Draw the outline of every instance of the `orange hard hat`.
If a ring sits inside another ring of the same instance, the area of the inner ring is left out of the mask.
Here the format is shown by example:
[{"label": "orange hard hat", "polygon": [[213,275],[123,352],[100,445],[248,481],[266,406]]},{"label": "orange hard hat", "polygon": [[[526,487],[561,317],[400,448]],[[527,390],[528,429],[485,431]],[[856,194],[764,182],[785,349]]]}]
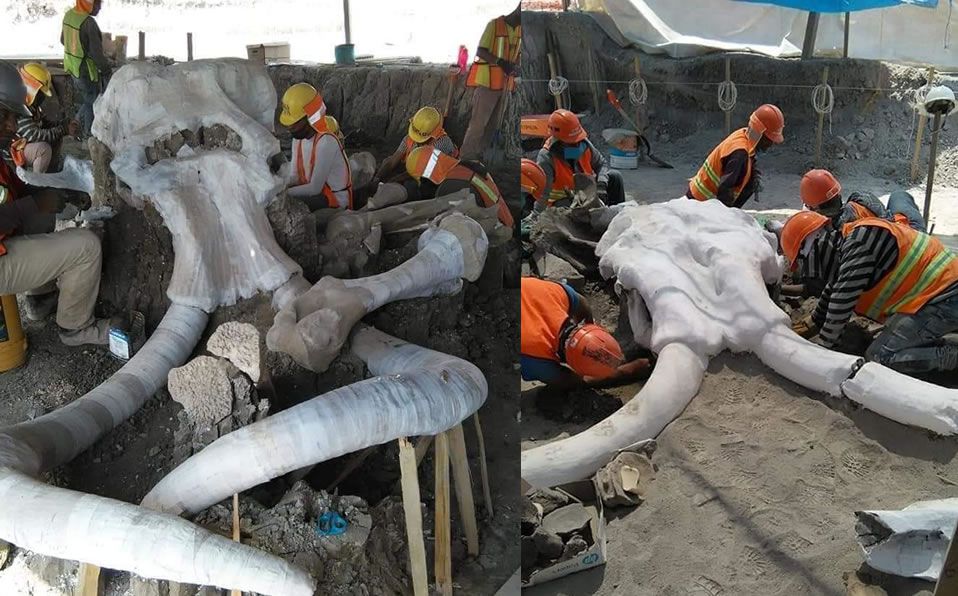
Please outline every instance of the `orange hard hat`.
[{"label": "orange hard hat", "polygon": [[520,176],[520,184],[522,191],[531,195],[537,200],[541,199],[543,195],[546,182],[546,176],[543,170],[535,161],[525,158],[521,159]]},{"label": "orange hard hat", "polygon": [[790,265],[794,265],[805,239],[811,234],[829,223],[829,218],[819,213],[812,211],[802,211],[790,217],[782,228],[780,240],[783,251]]},{"label": "orange hard hat", "polygon": [[584,377],[606,378],[612,375],[625,359],[620,346],[611,334],[597,324],[582,324],[573,331],[565,345],[565,361],[577,374]]},{"label": "orange hard hat", "polygon": [[784,123],[784,117],[782,111],[776,106],[772,104],[763,104],[756,109],[751,115],[749,119],[749,127],[757,133],[761,133],[775,143],[778,144],[784,141],[783,133]]},{"label": "orange hard hat", "polygon": [[800,189],[800,194],[802,202],[810,208],[814,209],[836,197],[841,193],[841,186],[839,182],[832,173],[824,169],[813,169],[806,173],[801,180]]},{"label": "orange hard hat", "polygon": [[561,142],[570,144],[582,142],[588,136],[582,127],[578,118],[573,112],[565,109],[558,109],[551,114],[548,121],[549,133]]}]

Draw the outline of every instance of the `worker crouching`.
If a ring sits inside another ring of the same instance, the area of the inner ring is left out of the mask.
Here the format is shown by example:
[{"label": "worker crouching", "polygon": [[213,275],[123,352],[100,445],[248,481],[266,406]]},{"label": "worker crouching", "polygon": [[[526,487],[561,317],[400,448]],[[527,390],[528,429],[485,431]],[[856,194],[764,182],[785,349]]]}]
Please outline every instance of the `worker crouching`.
[{"label": "worker crouching", "polygon": [[15,164],[22,167],[30,167],[34,172],[41,173],[47,172],[52,162],[56,163],[63,137],[67,135],[76,136],[78,129],[78,121],[68,120],[58,123],[51,122],[46,119],[42,108],[45,98],[52,95],[52,75],[43,65],[36,63],[26,63],[19,70],[22,81],[27,90],[26,104],[31,115],[20,115],[17,119],[17,138],[11,146],[11,156]]},{"label": "worker crouching", "polygon": [[806,173],[801,180],[800,189],[801,200],[805,207],[829,218],[833,228],[840,229],[846,224],[869,217],[876,217],[908,225],[918,231],[925,231],[925,221],[913,197],[903,190],[893,191],[889,197],[887,207],[873,194],[866,191],[855,191],[850,194],[847,201],[843,201],[841,184],[830,171],[822,169],[813,169]]},{"label": "worker crouching", "polygon": [[338,132],[338,127],[331,129],[330,125],[336,123],[327,119],[326,105],[321,95],[313,86],[306,83],[296,83],[286,90],[282,99],[282,111],[279,118],[281,124],[288,128],[293,138],[292,149],[293,165],[290,172],[290,184],[287,190],[287,195],[303,200],[311,210],[326,208],[353,209],[353,192],[349,162]]},{"label": "worker crouching", "polygon": [[958,345],[944,337],[958,330],[958,259],[935,238],[901,223],[871,217],[844,224],[840,230],[831,229],[827,216],[810,211],[803,211],[791,217],[782,228],[781,245],[788,262],[803,275],[807,272],[822,276],[826,284],[813,314],[796,323],[792,328],[805,338],[819,334],[820,343],[827,347],[835,346],[853,312],[884,324],[884,329],[866,350],[865,358],[904,373],[919,373],[937,370],[948,371],[958,369]]}]

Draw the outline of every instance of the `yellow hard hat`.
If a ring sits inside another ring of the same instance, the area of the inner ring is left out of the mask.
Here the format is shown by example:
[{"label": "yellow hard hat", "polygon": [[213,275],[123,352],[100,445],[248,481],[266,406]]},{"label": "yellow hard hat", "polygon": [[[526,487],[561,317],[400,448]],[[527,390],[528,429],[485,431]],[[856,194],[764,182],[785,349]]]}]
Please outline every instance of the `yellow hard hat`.
[{"label": "yellow hard hat", "polygon": [[433,134],[442,125],[442,116],[436,108],[429,106],[419,109],[410,121],[408,129],[408,134],[411,139],[417,143],[424,143],[433,138]]},{"label": "yellow hard hat", "polygon": [[33,103],[33,98],[38,90],[47,96],[52,96],[52,76],[48,69],[39,63],[31,62],[23,65],[20,69],[20,74],[23,81],[28,90],[29,105]]},{"label": "yellow hard hat", "polygon": [[298,83],[289,87],[284,94],[282,100],[282,111],[279,118],[281,125],[289,127],[307,115],[305,109],[306,105],[315,98],[318,94],[317,90],[311,85],[307,83]]}]

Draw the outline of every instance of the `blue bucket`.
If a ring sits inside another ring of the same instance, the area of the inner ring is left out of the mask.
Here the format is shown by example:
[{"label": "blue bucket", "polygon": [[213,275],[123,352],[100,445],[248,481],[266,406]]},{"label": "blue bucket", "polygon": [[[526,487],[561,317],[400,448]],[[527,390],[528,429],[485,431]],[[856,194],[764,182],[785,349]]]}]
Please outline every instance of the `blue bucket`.
[{"label": "blue bucket", "polygon": [[335,46],[335,61],[337,65],[350,65],[355,64],[354,44],[343,44]]}]

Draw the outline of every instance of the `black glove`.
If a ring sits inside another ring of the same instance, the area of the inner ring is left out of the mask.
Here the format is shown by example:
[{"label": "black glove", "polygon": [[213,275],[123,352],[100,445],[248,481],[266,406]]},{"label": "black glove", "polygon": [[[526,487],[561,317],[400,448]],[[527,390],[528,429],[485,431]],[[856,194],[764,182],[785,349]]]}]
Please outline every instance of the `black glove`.
[{"label": "black glove", "polygon": [[500,60],[497,65],[500,66],[507,75],[512,76],[514,75],[516,69],[516,65],[508,61],[504,60]]}]

